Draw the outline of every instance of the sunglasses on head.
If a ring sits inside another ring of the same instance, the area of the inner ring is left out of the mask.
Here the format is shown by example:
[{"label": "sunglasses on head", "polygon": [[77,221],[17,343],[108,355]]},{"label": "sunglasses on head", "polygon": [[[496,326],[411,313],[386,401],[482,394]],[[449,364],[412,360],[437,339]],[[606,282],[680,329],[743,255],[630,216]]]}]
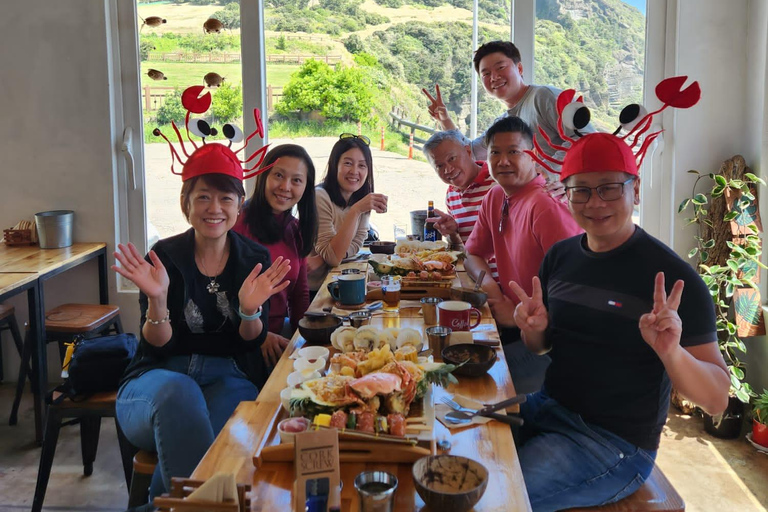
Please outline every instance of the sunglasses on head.
[{"label": "sunglasses on head", "polygon": [[369,137],[362,135],[358,135],[350,133],[342,133],[339,138],[342,139],[347,139],[352,138],[361,140],[366,146],[370,146],[370,142],[371,142]]}]

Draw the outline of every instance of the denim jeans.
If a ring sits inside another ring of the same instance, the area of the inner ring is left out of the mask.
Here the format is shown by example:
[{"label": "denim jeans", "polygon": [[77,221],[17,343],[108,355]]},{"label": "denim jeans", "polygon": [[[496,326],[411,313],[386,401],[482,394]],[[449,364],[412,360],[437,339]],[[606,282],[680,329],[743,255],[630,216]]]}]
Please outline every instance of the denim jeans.
[{"label": "denim jeans", "polygon": [[258,390],[239,369],[232,358],[195,355],[170,357],[162,368],[153,369],[123,384],[118,392],[116,407],[117,419],[128,440],[140,449],[157,452],[158,462],[149,493],[152,498],[170,489],[171,477],[189,477],[237,406],[242,401],[256,400]]},{"label": "denim jeans", "polygon": [[601,505],[617,501],[635,492],[650,474],[653,468],[656,452],[641,449],[600,427],[585,423],[579,415],[562,406],[543,391],[528,395],[527,402],[521,406],[521,414],[525,423],[519,432],[518,454],[533,512],[555,511],[569,508]]},{"label": "denim jeans", "polygon": [[551,358],[547,355],[537,355],[528,350],[521,338],[519,328],[504,328],[499,331],[505,357],[515,389],[518,394],[525,394],[537,392],[542,388],[546,371],[551,362]]}]

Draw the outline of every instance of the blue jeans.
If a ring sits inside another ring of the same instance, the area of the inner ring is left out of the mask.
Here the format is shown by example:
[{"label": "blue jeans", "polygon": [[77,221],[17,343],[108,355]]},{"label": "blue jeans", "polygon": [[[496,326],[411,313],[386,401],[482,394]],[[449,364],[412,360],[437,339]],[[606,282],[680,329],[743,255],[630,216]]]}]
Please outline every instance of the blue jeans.
[{"label": "blue jeans", "polygon": [[116,407],[117,419],[128,440],[137,448],[158,453],[158,463],[149,493],[152,498],[170,489],[171,477],[189,477],[237,406],[242,401],[256,400],[258,390],[237,367],[233,358],[196,355],[186,356],[175,356],[168,359],[163,368],[153,369],[123,384],[118,392]]},{"label": "blue jeans", "polygon": [[521,414],[525,423],[519,432],[518,454],[533,512],[555,511],[575,507],[597,506],[617,501],[635,492],[650,474],[653,468],[656,452],[641,449],[600,427],[585,423],[579,415],[562,406],[543,392],[529,394],[527,401],[521,407]]},{"label": "blue jeans", "polygon": [[542,388],[546,371],[551,362],[551,358],[547,355],[537,355],[528,350],[521,338],[519,328],[502,328],[500,334],[504,353],[515,389],[518,394],[525,394],[537,392]]}]

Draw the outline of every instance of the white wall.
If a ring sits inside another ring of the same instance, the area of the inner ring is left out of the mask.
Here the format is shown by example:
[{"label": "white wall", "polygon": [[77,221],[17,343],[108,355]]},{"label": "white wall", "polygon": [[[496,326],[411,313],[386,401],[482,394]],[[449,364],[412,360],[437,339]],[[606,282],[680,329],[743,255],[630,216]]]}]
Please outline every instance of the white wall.
[{"label": "white wall", "polygon": [[[768,3],[764,0],[736,0],[725,2],[718,0],[678,0],[676,36],[672,66],[674,75],[687,75],[701,84],[702,99],[695,107],[675,113],[673,167],[663,170],[674,174],[674,205],[678,205],[685,197],[690,197],[694,176],[687,174],[688,169],[696,169],[703,173],[716,172],[723,161],[741,153],[755,171],[765,173],[767,166],[762,162],[766,155],[766,27],[768,23]],[[764,339],[755,339],[748,342],[748,379],[754,387],[768,387],[768,355]],[[675,214],[673,248],[683,256],[693,247],[694,226],[685,227],[684,216]]]},{"label": "white wall", "polygon": [[[2,118],[0,125],[0,225],[8,228],[21,219],[32,219],[35,212],[53,209],[71,209],[75,211],[73,239],[77,242],[103,241],[109,243],[109,252],[113,250],[115,218],[113,212],[113,136],[111,132],[110,95],[106,23],[108,2],[92,0],[14,0],[3,2],[3,15],[0,19],[0,99]],[[97,265],[92,262],[58,276],[49,282],[45,294],[47,308],[66,302],[98,302]],[[136,295],[119,298],[115,292],[114,277],[110,274],[110,300],[123,308],[123,320],[127,330],[138,323]],[[6,382],[16,377],[18,361],[6,332],[3,337]],[[15,306],[20,322],[27,319],[26,294],[7,301]],[[49,361],[59,360],[56,352],[49,349]]]}]

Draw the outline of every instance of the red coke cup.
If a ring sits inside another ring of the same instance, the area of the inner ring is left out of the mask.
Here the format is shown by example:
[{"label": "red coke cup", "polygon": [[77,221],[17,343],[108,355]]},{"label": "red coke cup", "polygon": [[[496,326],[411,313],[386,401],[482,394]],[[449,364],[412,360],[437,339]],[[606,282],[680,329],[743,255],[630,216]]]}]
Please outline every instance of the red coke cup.
[{"label": "red coke cup", "polygon": [[[477,309],[472,307],[470,303],[461,301],[444,301],[437,304],[438,318],[438,324],[445,327],[449,327],[453,331],[468,331],[480,324],[482,317],[482,313]],[[470,320],[472,315],[476,315],[476,321],[471,325]]]}]

